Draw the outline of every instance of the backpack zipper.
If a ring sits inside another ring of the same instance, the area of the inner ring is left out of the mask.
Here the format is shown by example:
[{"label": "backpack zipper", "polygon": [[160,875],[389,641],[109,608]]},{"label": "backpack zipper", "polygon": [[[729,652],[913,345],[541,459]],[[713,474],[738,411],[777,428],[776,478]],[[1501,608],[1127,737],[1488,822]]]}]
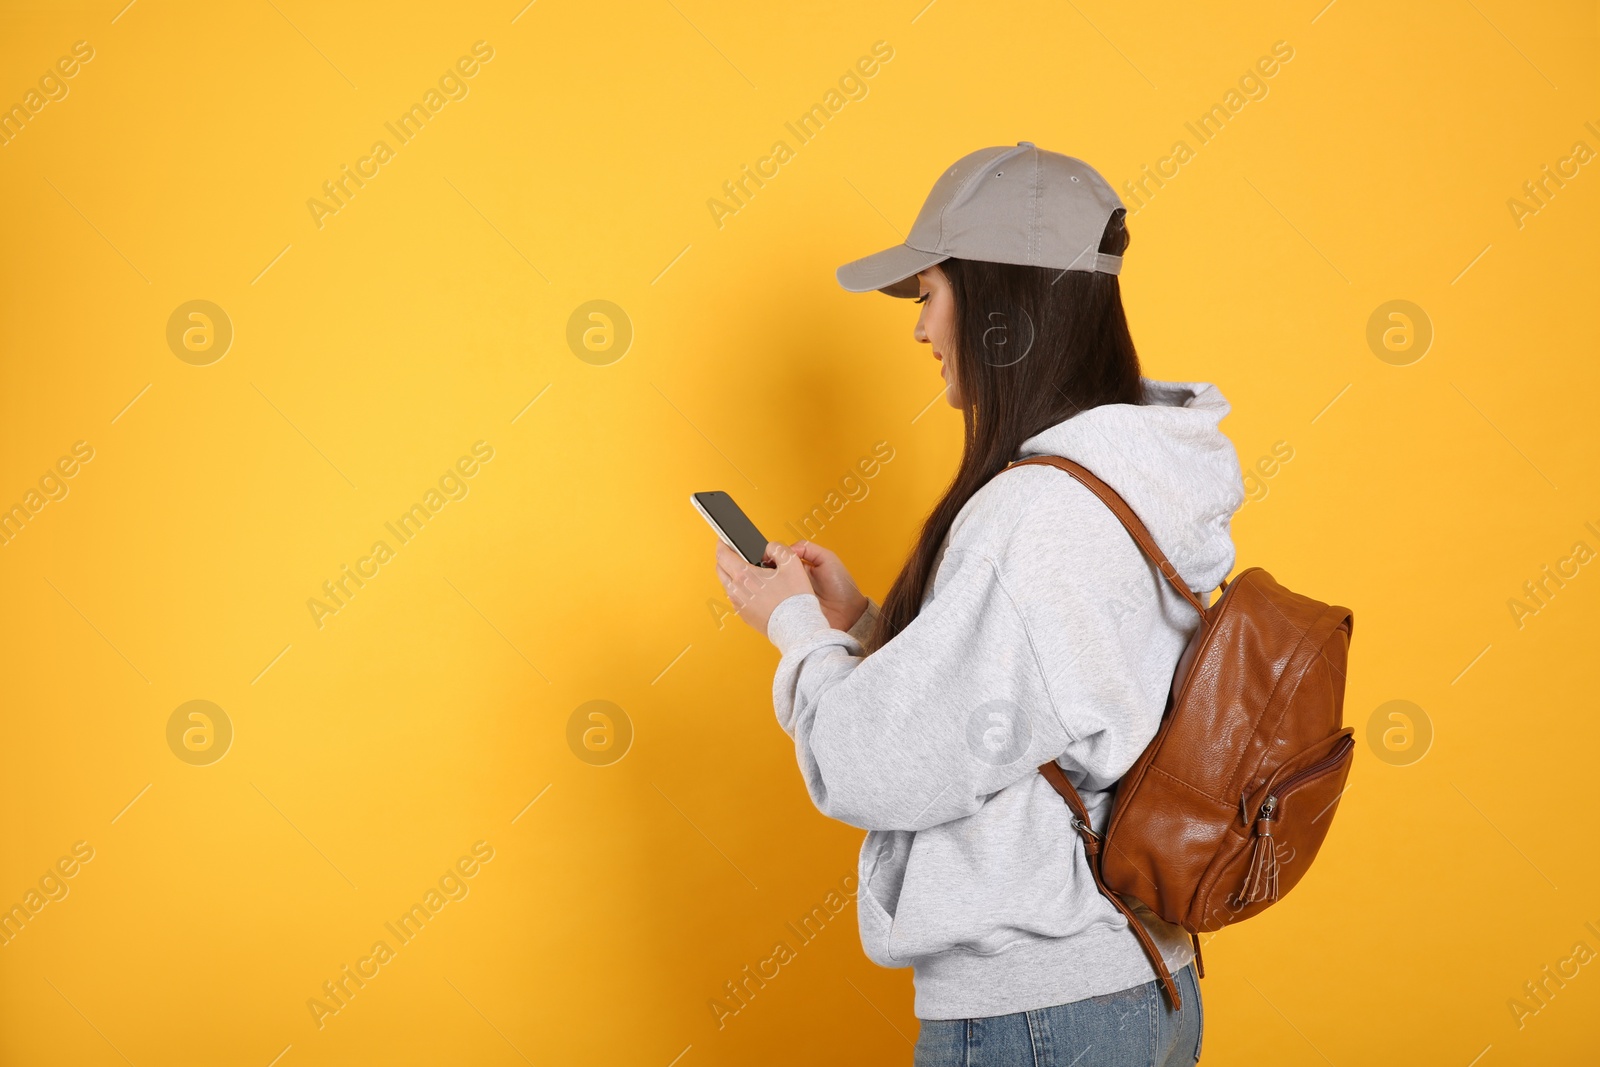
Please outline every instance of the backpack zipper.
[{"label": "backpack zipper", "polygon": [[1337,745],[1330,754],[1309,767],[1303,768],[1273,788],[1261,805],[1258,814],[1258,819],[1271,820],[1275,818],[1280,797],[1288,794],[1296,786],[1305,780],[1325,771],[1339,763],[1348,749],[1354,744],[1353,735],[1346,735],[1341,744]]},{"label": "backpack zipper", "polygon": [[1346,734],[1328,755],[1310,766],[1303,768],[1273,787],[1260,805],[1254,828],[1254,844],[1242,887],[1231,902],[1237,908],[1263,900],[1274,902],[1279,898],[1279,868],[1271,824],[1276,818],[1280,800],[1305,781],[1334,769],[1354,744],[1353,735]]}]

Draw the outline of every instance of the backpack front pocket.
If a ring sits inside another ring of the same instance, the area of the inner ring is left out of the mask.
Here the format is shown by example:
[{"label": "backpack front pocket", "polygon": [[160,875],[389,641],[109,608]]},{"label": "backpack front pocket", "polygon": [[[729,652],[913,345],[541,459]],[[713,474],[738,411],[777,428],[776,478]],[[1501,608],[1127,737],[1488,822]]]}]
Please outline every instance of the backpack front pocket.
[{"label": "backpack front pocket", "polygon": [[1253,796],[1241,798],[1240,815],[1229,836],[1231,844],[1224,848],[1201,893],[1204,914],[1216,922],[1205,922],[1200,929],[1214,929],[1249,916],[1282,898],[1299,881],[1325,837],[1349,774],[1354,748],[1353,727],[1347,727],[1286,762]]}]

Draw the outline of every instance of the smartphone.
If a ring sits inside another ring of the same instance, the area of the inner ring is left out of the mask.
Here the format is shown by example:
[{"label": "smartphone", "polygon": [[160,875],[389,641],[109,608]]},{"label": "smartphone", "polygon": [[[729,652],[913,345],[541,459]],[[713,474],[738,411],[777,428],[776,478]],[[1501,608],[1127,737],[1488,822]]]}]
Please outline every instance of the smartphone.
[{"label": "smartphone", "polygon": [[691,503],[715,530],[722,541],[737,551],[750,564],[774,568],[774,563],[763,561],[768,541],[727,493],[716,491],[691,494]]}]

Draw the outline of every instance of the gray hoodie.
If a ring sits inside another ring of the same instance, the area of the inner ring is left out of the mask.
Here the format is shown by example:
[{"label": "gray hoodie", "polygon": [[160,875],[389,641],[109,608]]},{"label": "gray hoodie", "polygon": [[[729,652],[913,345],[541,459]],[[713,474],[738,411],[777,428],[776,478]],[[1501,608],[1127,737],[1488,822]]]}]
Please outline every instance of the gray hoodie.
[{"label": "gray hoodie", "polygon": [[[814,594],[789,596],[772,613],[767,634],[782,654],[773,684],[776,718],[792,739],[810,797],[825,815],[868,830],[859,859],[858,919],[865,953],[879,965],[914,968],[915,1014],[923,1020],[980,1017],[1031,1010],[1121,990],[1153,980],[1154,972],[1122,915],[1097,891],[1065,804],[1035,768],[1055,758],[1085,800],[1095,830],[1105,830],[1115,784],[1156,734],[1178,658],[1199,616],[1161,577],[1110,511],[1068,473],[1038,464],[1001,473],[972,496],[952,524],[918,618],[876,653],[863,658],[861,642],[879,609],[874,601],[849,633],[830,628]],[[1230,519],[1245,497],[1235,448],[1217,426],[1230,407],[1214,385],[1146,380],[1146,405],[1104,404],[1029,437],[1016,458],[1051,453],[1078,461],[1123,495],[1192,588],[1205,598],[1233,568]],[[1194,955],[1186,932],[1136,908],[1174,973]]]}]

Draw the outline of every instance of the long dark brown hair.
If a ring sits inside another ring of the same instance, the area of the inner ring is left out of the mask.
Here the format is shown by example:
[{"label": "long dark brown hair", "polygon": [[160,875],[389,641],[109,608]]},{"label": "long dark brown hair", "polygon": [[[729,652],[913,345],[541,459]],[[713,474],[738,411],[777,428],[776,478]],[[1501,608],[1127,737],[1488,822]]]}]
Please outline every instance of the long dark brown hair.
[{"label": "long dark brown hair", "polygon": [[[949,486],[924,522],[916,543],[887,596],[865,649],[868,654],[883,646],[918,616],[938,552],[957,514],[973,494],[1016,457],[1023,440],[1085,410],[1107,403],[1143,404],[1142,378],[1137,355],[1125,318],[1117,275],[949,258],[940,263],[953,292],[955,351],[941,354],[952,361],[963,401],[964,449],[960,464]],[[1098,252],[1121,256],[1129,243],[1124,211],[1117,210],[1106,226]]]}]

